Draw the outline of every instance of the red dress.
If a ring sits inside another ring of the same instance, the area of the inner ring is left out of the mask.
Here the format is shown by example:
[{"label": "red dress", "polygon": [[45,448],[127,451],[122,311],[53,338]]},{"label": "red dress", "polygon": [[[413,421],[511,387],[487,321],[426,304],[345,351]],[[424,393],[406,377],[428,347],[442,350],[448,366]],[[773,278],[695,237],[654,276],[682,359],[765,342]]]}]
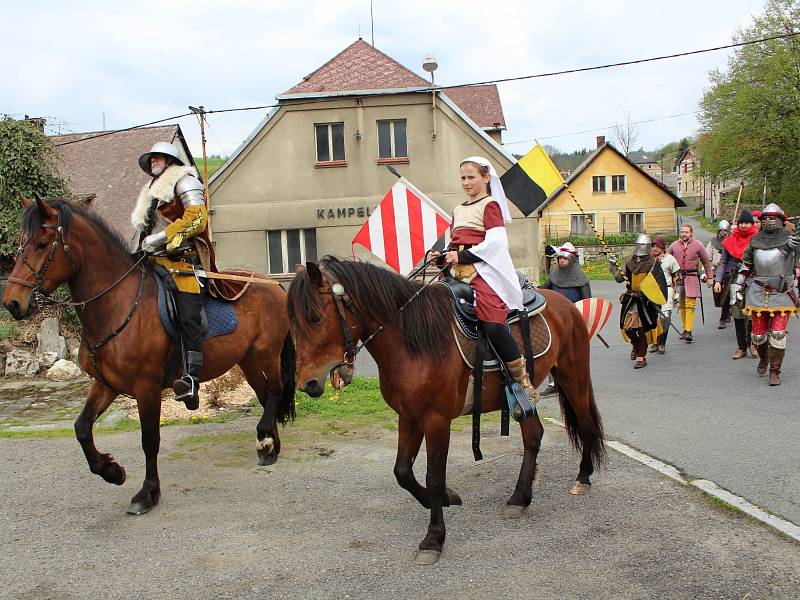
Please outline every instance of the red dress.
[{"label": "red dress", "polygon": [[[486,204],[483,213],[483,229],[471,227],[458,227],[458,222],[453,222],[456,227],[453,231],[449,247],[450,250],[465,250],[484,241],[486,235],[486,231],[492,228],[505,226],[500,207],[496,201],[491,201]],[[478,273],[470,282],[475,294],[476,315],[481,321],[504,324],[508,316],[509,308],[497,294]]]}]

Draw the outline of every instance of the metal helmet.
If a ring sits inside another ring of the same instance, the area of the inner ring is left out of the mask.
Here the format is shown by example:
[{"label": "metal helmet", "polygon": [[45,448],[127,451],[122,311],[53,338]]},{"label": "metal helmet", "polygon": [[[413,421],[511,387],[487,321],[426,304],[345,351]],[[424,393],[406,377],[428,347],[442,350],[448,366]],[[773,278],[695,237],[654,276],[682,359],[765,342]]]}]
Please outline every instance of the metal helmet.
[{"label": "metal helmet", "polygon": [[150,165],[150,159],[152,155],[157,154],[164,155],[171,158],[173,163],[184,165],[184,164],[180,157],[178,149],[173,144],[166,142],[158,142],[152,146],[150,151],[143,154],[139,157],[138,162],[141,169],[149,175],[153,176]]},{"label": "metal helmet", "polygon": [[572,260],[576,258],[578,254],[577,250],[573,244],[569,242],[566,242],[562,245],[556,249],[555,255],[560,258],[567,258]]},{"label": "metal helmet", "polygon": [[726,231],[730,232],[731,226],[730,222],[727,220],[723,219],[719,221],[717,229],[719,231]]},{"label": "metal helmet", "polygon": [[786,217],[781,208],[776,203],[770,203],[763,209],[761,213],[762,229],[766,231],[771,231],[777,229],[783,225],[778,223],[777,219],[781,219],[781,221],[785,223]]},{"label": "metal helmet", "polygon": [[650,236],[646,234],[642,233],[636,237],[635,243],[634,256],[639,257],[645,257],[650,256],[651,247],[652,245]]}]

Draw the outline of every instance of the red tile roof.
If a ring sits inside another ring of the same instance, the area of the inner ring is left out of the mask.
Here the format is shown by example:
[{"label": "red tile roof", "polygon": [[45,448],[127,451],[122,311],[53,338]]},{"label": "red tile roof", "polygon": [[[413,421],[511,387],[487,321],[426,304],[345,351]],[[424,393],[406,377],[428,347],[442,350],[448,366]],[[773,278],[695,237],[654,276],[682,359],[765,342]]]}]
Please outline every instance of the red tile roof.
[{"label": "red tile roof", "polygon": [[[402,65],[360,38],[353,43],[286,92],[285,95],[342,92],[360,90],[399,89],[411,87],[426,87],[430,85],[428,81]],[[484,129],[505,129],[506,125],[496,84],[479,86],[450,88],[443,90],[478,126]]]},{"label": "red tile roof", "polygon": [[505,129],[506,125],[497,87],[494,83],[489,85],[456,87],[444,89],[443,93],[451,99],[480,127],[484,129]]},{"label": "red tile roof", "polygon": [[290,89],[284,94],[292,94],[377,89],[387,89],[428,86],[430,83],[360,38],[353,43]]},{"label": "red tile roof", "polygon": [[130,238],[133,232],[130,222],[130,215],[142,186],[151,178],[138,167],[138,157],[152,147],[156,142],[165,141],[175,144],[179,150],[188,154],[188,159],[192,159],[179,125],[146,127],[64,145],[58,145],[108,132],[91,132],[51,136],[58,158],[57,165],[59,173],[68,181],[70,192],[74,195],[85,198],[91,198],[88,205],[100,215],[126,239]]}]

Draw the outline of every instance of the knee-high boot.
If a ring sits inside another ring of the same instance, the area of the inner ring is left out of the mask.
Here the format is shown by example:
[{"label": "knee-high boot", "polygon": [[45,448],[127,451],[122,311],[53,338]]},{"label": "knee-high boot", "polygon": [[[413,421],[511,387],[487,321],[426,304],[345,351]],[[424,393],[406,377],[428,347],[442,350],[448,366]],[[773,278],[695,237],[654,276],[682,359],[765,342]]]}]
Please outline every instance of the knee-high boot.
[{"label": "knee-high boot", "polygon": [[782,363],[785,353],[785,349],[781,349],[769,346],[768,354],[769,358],[769,380],[768,382],[770,386],[781,385],[780,372]]},{"label": "knee-high boot", "polygon": [[769,365],[768,346],[768,342],[763,343],[755,346],[757,350],[759,357],[759,361],[756,369],[759,376],[762,376],[766,374]]}]

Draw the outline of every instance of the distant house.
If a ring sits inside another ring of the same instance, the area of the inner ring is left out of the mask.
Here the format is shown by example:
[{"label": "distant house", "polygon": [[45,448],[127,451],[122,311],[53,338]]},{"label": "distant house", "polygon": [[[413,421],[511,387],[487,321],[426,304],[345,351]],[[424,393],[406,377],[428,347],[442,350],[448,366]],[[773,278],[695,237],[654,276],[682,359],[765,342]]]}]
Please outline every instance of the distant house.
[{"label": "distant house", "polygon": [[[567,184],[598,230],[606,234],[627,233],[672,234],[676,232],[676,207],[684,206],[684,202],[658,180],[645,172],[601,136],[597,136],[597,149],[568,177]],[[565,187],[561,185],[539,208],[540,239],[577,235],[593,235],[591,228],[587,225],[577,205]]]},{"label": "distant house", "polygon": [[[431,91],[429,82],[360,38],[278,97],[279,106],[270,112],[210,180],[212,222],[219,265],[252,269],[289,279],[293,276],[295,265],[328,254],[357,257],[378,263],[378,259],[359,246],[351,248],[351,240],[396,179],[385,166],[391,165],[448,212],[465,198],[459,182],[458,166],[463,157],[485,155],[502,175],[516,160],[499,145],[506,125],[496,85]],[[519,267],[533,269],[530,274],[538,277],[536,218],[525,218],[512,206],[514,220],[509,229],[512,256]]]},{"label": "distant house", "polygon": [[628,154],[628,159],[650,176],[658,180],[663,173],[663,169],[661,163],[658,158],[640,151],[636,151]]},{"label": "distant house", "polygon": [[57,166],[60,175],[66,179],[71,193],[81,199],[119,232],[127,240],[134,234],[130,222],[130,214],[142,187],[151,178],[138,167],[138,157],[150,149],[156,142],[165,141],[176,145],[185,164],[194,164],[192,156],[179,125],[175,124],[121,131],[90,132],[50,136],[58,156]]},{"label": "distant house", "polygon": [[705,178],[700,175],[699,166],[699,160],[696,148],[689,148],[683,152],[678,161],[676,167],[677,178],[676,181],[676,193],[689,207],[701,207],[705,194]]}]

